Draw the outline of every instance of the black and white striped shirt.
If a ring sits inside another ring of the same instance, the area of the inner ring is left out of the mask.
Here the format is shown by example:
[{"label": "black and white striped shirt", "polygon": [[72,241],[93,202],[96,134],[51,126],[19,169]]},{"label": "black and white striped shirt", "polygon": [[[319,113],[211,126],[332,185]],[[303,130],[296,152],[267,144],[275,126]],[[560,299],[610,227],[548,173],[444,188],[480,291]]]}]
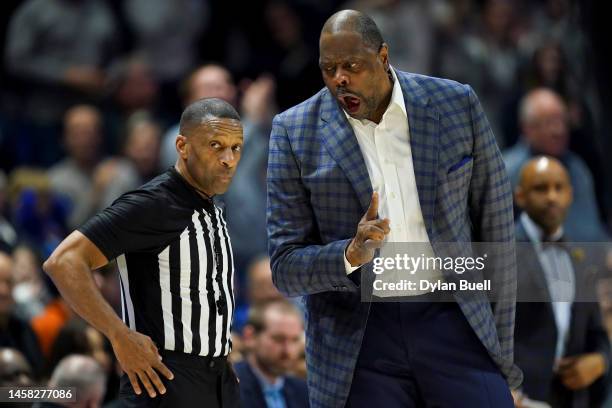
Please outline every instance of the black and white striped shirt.
[{"label": "black and white striped shirt", "polygon": [[234,308],[233,285],[233,260],[231,244],[222,212],[212,201],[204,198],[193,189],[173,167],[138,189],[125,194],[78,229],[102,251],[109,261],[116,258],[119,269],[123,320],[130,328],[151,337],[160,348],[205,356],[226,356],[231,348],[230,333]]}]

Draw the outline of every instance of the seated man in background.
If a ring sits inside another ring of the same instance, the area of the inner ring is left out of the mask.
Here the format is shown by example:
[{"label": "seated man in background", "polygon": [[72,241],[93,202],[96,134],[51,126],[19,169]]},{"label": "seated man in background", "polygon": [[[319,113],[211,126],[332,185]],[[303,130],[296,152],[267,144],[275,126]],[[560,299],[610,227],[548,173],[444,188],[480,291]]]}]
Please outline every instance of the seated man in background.
[{"label": "seated man in background", "polygon": [[520,106],[519,120],[521,125],[523,139],[513,146],[503,152],[504,161],[513,187],[517,186],[521,168],[529,159],[541,154],[555,157],[563,163],[567,170],[570,181],[574,188],[572,204],[569,208],[564,224],[567,233],[571,234],[573,239],[577,241],[608,241],[608,235],[601,221],[597,206],[593,178],[588,167],[578,155],[569,150],[570,135],[567,108],[560,96],[550,89],[540,88],[528,93],[523,99]]},{"label": "seated man in background", "polygon": [[50,387],[61,389],[73,388],[75,398],[75,402],[65,403],[36,403],[33,408],[69,407],[80,408],[101,407],[106,388],[106,375],[102,367],[91,357],[80,355],[72,355],[63,359],[54,370],[48,385]]},{"label": "seated man in background", "polygon": [[32,369],[22,353],[16,349],[10,348],[0,348],[0,387],[26,387],[33,384]]},{"label": "seated man in background", "polygon": [[241,401],[243,408],[271,408],[284,407],[289,408],[308,407],[308,396],[306,382],[289,374],[298,362],[303,346],[304,327],[301,313],[289,302],[285,300],[276,300],[268,303],[257,305],[252,308],[247,325],[243,331],[243,340],[248,353],[245,360],[235,365],[235,369],[240,382]]},{"label": "seated man in background", "polygon": [[522,169],[518,186],[515,192],[516,204],[524,210],[516,225],[516,241],[530,244],[517,244],[518,266],[518,288],[515,330],[515,362],[523,371],[522,396],[518,396],[517,406],[527,406],[525,398],[548,402],[553,407],[599,407],[605,397],[607,381],[604,377],[610,364],[610,344],[603,326],[593,284],[586,284],[586,258],[577,256],[576,250],[569,244],[571,237],[564,237],[564,222],[572,200],[572,187],[568,173],[559,161],[551,157],[537,157],[527,162]]},{"label": "seated man in background", "polygon": [[234,321],[231,329],[241,334],[243,328],[247,322],[248,318],[249,309],[254,306],[268,302],[285,298],[276,288],[272,280],[272,274],[269,257],[266,255],[261,255],[254,258],[249,264],[247,270],[246,285],[238,289],[246,291],[246,296],[240,296],[246,298],[246,302],[242,304],[238,304],[235,311]]},{"label": "seated man in background", "polygon": [[26,321],[16,316],[14,309],[14,300],[12,292],[14,286],[13,261],[10,255],[0,251],[0,347],[13,348],[17,350],[23,354],[32,368],[36,377],[41,371],[43,359],[36,336],[30,324]]},{"label": "seated man in background", "polygon": [[90,105],[76,105],[67,110],[64,115],[63,124],[63,138],[66,157],[50,168],[48,174],[53,192],[66,198],[71,207],[67,222],[70,229],[75,228],[81,224],[95,212],[98,207],[98,193],[94,188],[93,175],[96,167],[102,155],[101,149],[103,138],[102,130],[103,126],[102,116],[98,108]]}]

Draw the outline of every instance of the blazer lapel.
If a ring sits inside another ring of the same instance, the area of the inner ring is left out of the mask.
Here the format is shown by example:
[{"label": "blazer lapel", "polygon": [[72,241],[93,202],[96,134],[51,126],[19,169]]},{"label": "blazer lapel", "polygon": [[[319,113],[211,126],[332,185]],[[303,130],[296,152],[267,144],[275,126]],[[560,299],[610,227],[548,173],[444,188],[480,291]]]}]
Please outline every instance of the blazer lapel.
[{"label": "blazer lapel", "polygon": [[580,338],[582,334],[578,328],[583,326],[583,321],[588,315],[589,304],[585,301],[590,297],[596,299],[594,290],[586,290],[585,286],[586,278],[585,274],[586,272],[580,262],[572,256],[572,252],[576,247],[571,244],[568,248],[569,256],[574,273],[575,289],[575,299],[572,304],[569,331],[565,351],[565,355],[574,354],[575,350],[582,350],[583,346]]},{"label": "blazer lapel", "polygon": [[250,400],[254,407],[266,407],[267,405],[263,391],[256,376],[251,367],[247,362],[244,362],[246,368],[246,372],[248,377],[244,382],[240,384],[240,388],[242,388],[244,393],[249,396],[249,400]]},{"label": "blazer lapel", "polygon": [[408,118],[411,152],[420,206],[430,241],[434,239],[433,230],[433,224],[437,181],[439,113],[434,107],[428,107],[429,98],[425,90],[409,75],[396,70],[402,91]]},{"label": "blazer lapel", "polygon": [[371,200],[372,190],[371,182],[369,176],[361,150],[353,131],[347,119],[341,109],[327,90],[320,107],[320,116],[321,120],[319,121],[321,138],[329,153],[342,169],[349,180],[359,199],[363,213],[368,208]]},{"label": "blazer lapel", "polygon": [[546,303],[552,315],[551,299],[543,268],[541,264],[537,253],[532,242],[526,232],[522,223],[519,218],[516,231],[516,242],[520,243],[517,251],[518,267],[523,268],[523,272],[526,272],[527,276],[533,283],[538,293],[537,301]]}]

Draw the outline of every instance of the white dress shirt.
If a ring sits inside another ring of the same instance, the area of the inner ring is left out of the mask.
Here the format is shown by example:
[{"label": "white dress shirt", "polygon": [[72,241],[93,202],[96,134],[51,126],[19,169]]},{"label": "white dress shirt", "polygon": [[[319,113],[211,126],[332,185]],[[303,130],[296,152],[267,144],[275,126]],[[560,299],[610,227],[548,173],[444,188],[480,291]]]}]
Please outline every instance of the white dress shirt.
[{"label": "white dress shirt", "polygon": [[[390,231],[385,240],[389,243],[427,243],[427,245],[414,249],[419,251],[411,255],[417,257],[424,253],[425,257],[434,256],[431,247],[419,201],[411,150],[408,118],[401,87],[395,71],[391,69],[394,83],[390,102],[379,124],[365,119],[361,120],[355,119],[345,113],[356,137],[365,162],[373,190],[379,193],[379,219],[390,219]],[[385,280],[391,282],[401,279],[416,281],[427,279],[433,282],[443,278],[439,271],[418,271],[413,275],[405,273],[395,277],[387,276]],[[379,293],[376,296],[399,296],[423,294],[428,291],[413,290],[405,292]],[[353,272],[358,267],[352,267],[345,256],[345,263],[347,274]],[[385,252],[383,247],[381,255]]]},{"label": "white dress shirt", "polygon": [[[544,273],[550,297],[552,302],[551,304],[557,329],[557,340],[555,356],[558,360],[564,356],[566,344],[569,337],[572,304],[575,296],[575,277],[571,260],[567,251],[554,245],[546,246],[541,245],[545,234],[542,230],[524,211],[519,218],[537,254]],[[562,226],[549,238],[552,242],[561,239],[563,232]]]}]

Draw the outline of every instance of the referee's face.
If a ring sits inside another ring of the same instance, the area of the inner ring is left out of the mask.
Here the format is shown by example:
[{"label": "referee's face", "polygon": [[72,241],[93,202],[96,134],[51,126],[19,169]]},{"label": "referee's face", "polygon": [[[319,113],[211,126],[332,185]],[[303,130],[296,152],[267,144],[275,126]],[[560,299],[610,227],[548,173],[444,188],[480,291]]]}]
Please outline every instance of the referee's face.
[{"label": "referee's face", "polygon": [[179,153],[185,164],[190,177],[198,188],[210,196],[224,193],[228,188],[240,159],[243,143],[243,132],[241,123],[237,120],[225,118],[213,118],[194,128],[190,135],[186,137],[183,148],[179,148]]}]

